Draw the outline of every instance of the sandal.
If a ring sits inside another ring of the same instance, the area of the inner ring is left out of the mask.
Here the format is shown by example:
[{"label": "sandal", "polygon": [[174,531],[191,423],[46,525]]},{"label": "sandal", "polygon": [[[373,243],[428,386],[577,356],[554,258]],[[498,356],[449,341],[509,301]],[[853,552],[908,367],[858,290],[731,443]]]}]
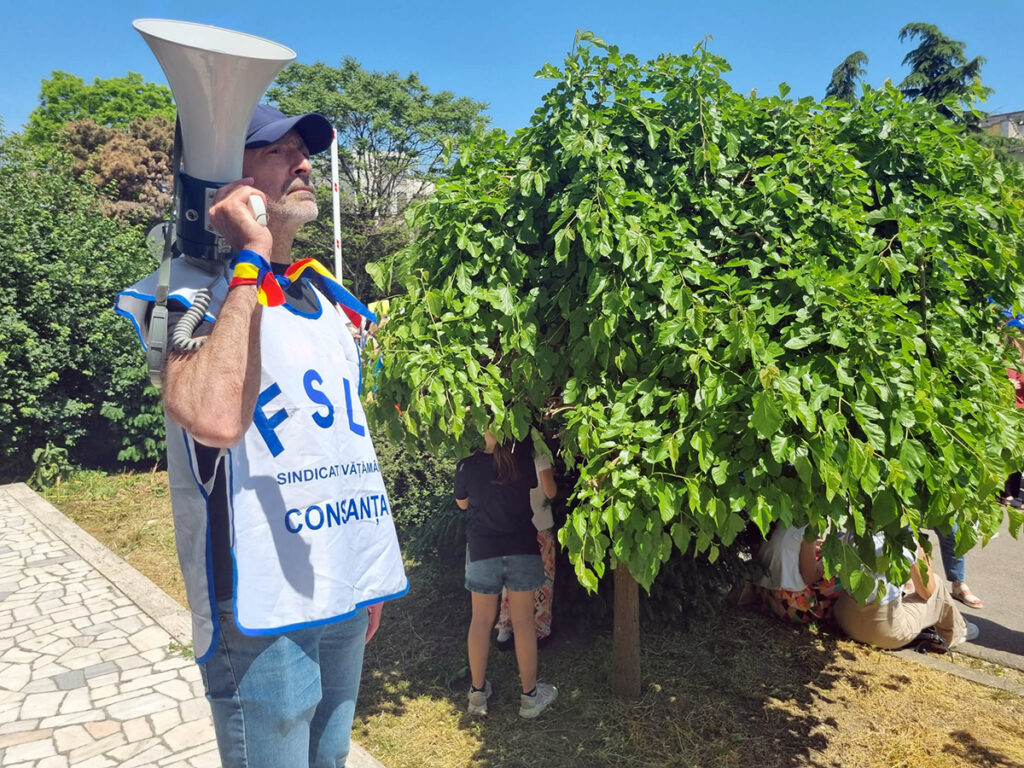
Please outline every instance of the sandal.
[{"label": "sandal", "polygon": [[979,609],[983,607],[983,601],[975,595],[973,593],[965,582],[958,582],[951,586],[951,595],[954,599],[958,600],[967,606],[972,608]]}]

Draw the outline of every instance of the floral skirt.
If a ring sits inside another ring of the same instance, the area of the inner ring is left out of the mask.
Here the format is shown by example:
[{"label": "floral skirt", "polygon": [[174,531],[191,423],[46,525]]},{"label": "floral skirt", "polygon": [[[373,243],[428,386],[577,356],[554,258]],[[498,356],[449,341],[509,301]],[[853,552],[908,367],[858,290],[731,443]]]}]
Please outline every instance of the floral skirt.
[{"label": "floral skirt", "polygon": [[769,589],[755,585],[755,592],[759,595],[762,608],[767,612],[783,620],[799,624],[805,624],[815,621],[823,621],[831,619],[834,605],[842,590],[837,588],[834,579],[818,581],[815,585],[798,591],[779,589]]}]

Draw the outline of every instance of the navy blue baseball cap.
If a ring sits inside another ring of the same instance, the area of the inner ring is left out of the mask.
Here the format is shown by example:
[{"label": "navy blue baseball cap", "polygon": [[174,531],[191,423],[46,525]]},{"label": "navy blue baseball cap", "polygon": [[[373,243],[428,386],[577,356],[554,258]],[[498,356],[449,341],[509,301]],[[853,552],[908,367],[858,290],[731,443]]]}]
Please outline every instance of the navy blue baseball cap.
[{"label": "navy blue baseball cap", "polygon": [[266,104],[258,104],[254,111],[246,135],[245,148],[250,149],[262,147],[278,141],[290,130],[294,129],[299,133],[311,154],[317,154],[329,148],[334,138],[332,126],[324,116],[317,113],[308,113],[293,117],[288,117],[278,109]]}]

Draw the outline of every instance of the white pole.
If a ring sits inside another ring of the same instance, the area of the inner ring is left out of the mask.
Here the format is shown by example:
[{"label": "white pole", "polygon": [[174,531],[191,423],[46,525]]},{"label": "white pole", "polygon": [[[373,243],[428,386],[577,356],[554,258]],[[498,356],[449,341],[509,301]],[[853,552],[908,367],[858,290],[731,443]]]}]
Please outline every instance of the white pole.
[{"label": "white pole", "polygon": [[332,198],[333,206],[334,250],[334,257],[335,275],[340,283],[342,280],[342,260],[340,218],[340,198],[339,181],[337,135],[336,130],[333,130],[333,139],[331,145]]}]

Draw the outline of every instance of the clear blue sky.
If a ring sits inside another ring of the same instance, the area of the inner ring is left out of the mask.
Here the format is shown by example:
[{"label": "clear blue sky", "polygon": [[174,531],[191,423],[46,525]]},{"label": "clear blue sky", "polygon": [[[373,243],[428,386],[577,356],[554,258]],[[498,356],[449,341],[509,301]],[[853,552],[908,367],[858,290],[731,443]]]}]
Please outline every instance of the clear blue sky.
[{"label": "clear blue sky", "polygon": [[85,79],[118,77],[135,70],[151,81],[166,82],[156,61],[130,21],[147,17],[178,19],[225,27],[272,39],[296,50],[300,62],[338,64],[344,56],[355,57],[366,69],[418,73],[426,86],[487,102],[492,124],[510,131],[525,125],[549,85],[533,76],[545,62],[561,63],[580,26],[646,60],[663,52],[686,53],[706,35],[712,35],[711,49],[732,63],[728,81],[738,91],[774,92],[780,81],[790,84],[793,96],[822,96],[833,68],[852,51],[863,50],[870,59],[866,80],[874,85],[906,75],[901,59],[914,46],[898,42],[898,31],[907,22],[935,23],[946,35],[966,43],[966,55],[986,57],[981,81],[996,91],[984,109],[993,113],[1024,110],[1024,3],[1017,0],[863,0],[856,2],[758,0],[520,0],[513,2],[455,0],[368,2],[222,2],[218,0],[103,0],[93,3],[63,0],[2,0],[0,35],[0,113],[7,131],[19,130],[38,101],[40,81],[59,69]]}]

